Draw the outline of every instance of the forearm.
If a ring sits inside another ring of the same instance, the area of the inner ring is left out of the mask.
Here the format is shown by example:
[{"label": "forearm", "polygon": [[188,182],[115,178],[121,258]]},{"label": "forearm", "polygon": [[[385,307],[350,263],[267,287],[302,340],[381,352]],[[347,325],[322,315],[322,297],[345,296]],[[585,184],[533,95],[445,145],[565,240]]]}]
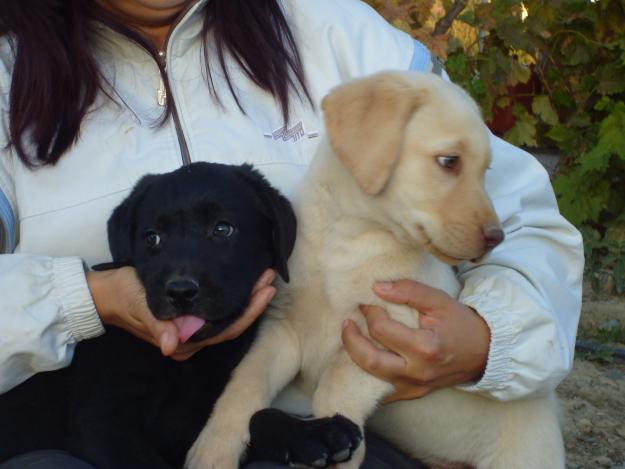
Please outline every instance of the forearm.
[{"label": "forearm", "polygon": [[[101,271],[90,271],[86,273],[86,281],[92,297],[94,305],[102,323],[108,325],[123,326],[124,322],[119,312],[129,309],[119,305],[121,289],[128,286],[131,282],[121,282],[124,285],[120,285],[120,275],[118,269]],[[136,293],[134,297],[139,302],[144,300],[145,296],[143,290],[138,282],[135,282],[136,288]]]},{"label": "forearm", "polygon": [[61,368],[70,364],[76,343],[101,334],[103,330],[86,282],[82,261],[78,258],[53,258],[42,256],[9,254],[0,256],[0,288],[3,293],[0,305],[0,320],[3,326],[0,330],[0,394],[22,382],[37,372]]}]

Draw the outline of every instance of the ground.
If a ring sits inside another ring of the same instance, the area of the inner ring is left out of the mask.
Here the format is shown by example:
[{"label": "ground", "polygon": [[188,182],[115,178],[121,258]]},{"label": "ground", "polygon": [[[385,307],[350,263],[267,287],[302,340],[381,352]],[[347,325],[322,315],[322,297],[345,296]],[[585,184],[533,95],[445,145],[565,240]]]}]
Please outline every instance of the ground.
[{"label": "ground", "polygon": [[[558,389],[564,412],[564,431],[568,469],[625,469],[625,361],[614,358],[605,353],[591,353],[577,352],[573,371]],[[588,287],[585,295],[578,337],[620,348],[625,350],[625,297],[595,295]]]}]

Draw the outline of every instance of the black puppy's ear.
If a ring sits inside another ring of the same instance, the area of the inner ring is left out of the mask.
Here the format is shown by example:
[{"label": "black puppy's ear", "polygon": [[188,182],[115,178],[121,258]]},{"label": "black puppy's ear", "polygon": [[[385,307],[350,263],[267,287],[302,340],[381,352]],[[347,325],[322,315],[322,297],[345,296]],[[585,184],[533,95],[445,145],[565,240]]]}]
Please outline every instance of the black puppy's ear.
[{"label": "black puppy's ear", "polygon": [[287,198],[282,195],[278,190],[271,186],[261,173],[256,170],[250,165],[245,164],[241,165],[239,173],[246,182],[253,188],[267,210],[267,214],[271,220],[272,225],[274,256],[275,267],[280,276],[287,282],[289,281],[289,276],[287,264],[288,259],[292,252],[294,247],[296,235],[296,218],[291,205]]},{"label": "black puppy's ear", "polygon": [[147,175],[140,179],[126,199],[120,205],[116,207],[109,219],[107,224],[109,248],[113,259],[113,264],[126,265],[133,265],[132,261],[133,241],[136,229],[136,210],[144,196],[145,192],[151,185],[158,176],[154,175]]},{"label": "black puppy's ear", "polygon": [[96,265],[91,266],[91,270],[96,271],[103,271],[121,268],[122,267],[131,266],[130,261],[125,261],[127,262],[111,262],[95,264]]}]

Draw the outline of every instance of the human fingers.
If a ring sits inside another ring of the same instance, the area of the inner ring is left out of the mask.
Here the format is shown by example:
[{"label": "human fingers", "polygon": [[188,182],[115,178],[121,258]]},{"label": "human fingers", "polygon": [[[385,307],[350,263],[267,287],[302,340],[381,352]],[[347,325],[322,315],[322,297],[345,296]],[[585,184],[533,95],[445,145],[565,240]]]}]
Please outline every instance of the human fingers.
[{"label": "human fingers", "polygon": [[361,368],[373,375],[383,380],[390,382],[403,374],[406,364],[403,358],[391,352],[379,349],[366,337],[363,335],[357,325],[352,320],[346,320],[343,324],[342,333],[341,337],[345,348],[353,361]]},{"label": "human fingers", "polygon": [[415,329],[406,326],[390,317],[385,309],[381,307],[372,305],[361,305],[360,310],[366,318],[369,335],[375,340],[385,347],[403,356],[409,355],[414,347],[415,339]]},{"label": "human fingers", "polygon": [[188,359],[196,353],[199,349],[197,350],[193,349],[193,350],[184,351],[180,351],[176,350],[169,358],[173,359],[173,360],[181,362],[186,360]]},{"label": "human fingers", "polygon": [[411,328],[391,318],[383,308],[376,306],[368,305],[360,308],[366,318],[370,336],[385,347],[404,358],[406,362],[405,373],[415,373],[415,377],[423,379],[431,379],[431,374],[429,368],[436,363],[441,354],[442,348],[436,332],[432,330]]},{"label": "human fingers", "polygon": [[143,323],[149,334],[153,339],[153,343],[159,347],[163,356],[171,356],[176,350],[179,344],[178,329],[172,321],[167,320],[163,321],[156,319],[150,311],[146,307],[146,311],[143,312]]},{"label": "human fingers", "polygon": [[176,326],[170,321],[161,321],[157,319],[149,308],[147,302],[145,290],[134,270],[124,273],[128,277],[127,290],[127,302],[128,306],[125,310],[124,318],[128,327],[134,329],[134,334],[158,347],[163,355],[168,356],[174,352],[178,344],[178,336]]},{"label": "human fingers", "polygon": [[241,317],[218,335],[202,342],[202,347],[208,345],[212,345],[237,338],[243,332],[264,312],[268,305],[276,294],[276,288],[272,286],[267,286],[262,288],[252,295],[250,302]]},{"label": "human fingers", "polygon": [[[416,395],[422,394],[425,388],[431,389],[448,379],[455,380],[458,369],[455,349],[450,350],[444,335],[445,331],[435,327],[431,329],[417,328],[412,328],[392,319],[384,309],[376,306],[365,306],[360,308],[366,318],[370,337],[391,351],[403,357],[405,361],[405,367],[395,378],[394,384],[403,380],[410,383],[409,393]],[[464,381],[470,380],[471,376],[467,373],[463,373]]]},{"label": "human fingers", "polygon": [[272,284],[276,276],[276,272],[272,269],[266,269],[261,275],[254,286],[252,290],[251,295],[252,297],[256,293],[261,289]]},{"label": "human fingers", "polygon": [[440,289],[430,287],[422,283],[410,280],[400,280],[392,282],[376,282],[373,287],[374,292],[381,298],[392,303],[405,304],[422,313],[427,313],[432,310],[445,309],[454,300],[448,295]]},{"label": "human fingers", "polygon": [[120,315],[116,321],[115,325],[124,329],[140,339],[153,345],[159,348],[164,356],[170,356],[176,349],[179,343],[177,329],[171,321],[161,321],[156,319],[146,305],[140,305],[134,307],[124,315]]}]

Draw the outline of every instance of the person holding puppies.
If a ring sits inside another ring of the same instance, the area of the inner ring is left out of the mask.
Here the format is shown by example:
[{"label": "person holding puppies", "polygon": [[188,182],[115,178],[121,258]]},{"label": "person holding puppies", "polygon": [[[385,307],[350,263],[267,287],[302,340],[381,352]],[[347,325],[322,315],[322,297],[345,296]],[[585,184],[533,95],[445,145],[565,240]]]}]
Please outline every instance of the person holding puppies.
[{"label": "person holding puppies", "polygon": [[[182,361],[201,348],[236,337],[262,313],[275,294],[274,273],[268,270],[259,280],[244,317],[213,340],[182,344],[175,323],[155,320],[147,307],[142,289],[131,267],[105,272],[89,272],[83,266],[109,260],[105,229],[107,216],[142,174],[168,171],[182,164],[201,160],[235,164],[251,162],[287,195],[292,194],[304,175],[324,131],[319,103],[331,88],[350,79],[387,69],[440,71],[427,49],[390,26],[365,4],[355,0],[247,1],[241,0],[45,0],[32,7],[28,1],[4,0],[0,8],[0,106],[4,117],[0,135],[0,273],[0,393],[9,390],[36,373],[69,365],[76,343],[104,333],[104,324],[116,325],[160,348],[163,354]],[[507,234],[504,241],[480,261],[459,264],[457,273],[463,289],[456,299],[428,286],[402,280],[372,285],[377,295],[390,302],[408,304],[421,312],[420,329],[410,329],[389,319],[383,309],[365,305],[361,306],[373,337],[389,350],[379,350],[349,322],[338,332],[353,360],[366,370],[394,384],[395,392],[388,400],[417,398],[440,387],[456,386],[504,401],[543,394],[554,389],[571,369],[581,299],[582,247],[580,234],[560,216],[547,174],[531,156],[492,136],[493,163],[485,184]]]}]

